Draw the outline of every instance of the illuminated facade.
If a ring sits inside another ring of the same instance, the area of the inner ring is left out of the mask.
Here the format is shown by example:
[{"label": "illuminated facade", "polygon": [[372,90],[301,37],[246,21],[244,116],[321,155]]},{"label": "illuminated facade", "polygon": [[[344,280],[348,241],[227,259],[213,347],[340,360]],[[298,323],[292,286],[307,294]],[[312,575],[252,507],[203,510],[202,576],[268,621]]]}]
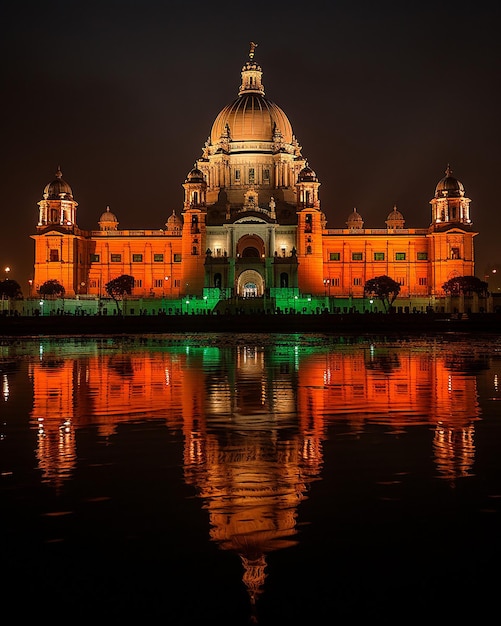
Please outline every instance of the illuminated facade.
[{"label": "illuminated facade", "polygon": [[156,230],[123,230],[109,206],[100,217],[98,230],[86,231],[77,226],[77,203],[59,168],[55,179],[45,187],[39,210],[35,239],[34,288],[53,278],[65,287],[66,296],[105,296],[105,283],[125,273],[135,278],[134,297],[173,300],[189,297],[206,300],[209,309],[234,296],[257,299],[265,296],[271,305],[292,298],[323,297],[331,303],[337,299],[363,299],[365,281],[386,274],[401,284],[400,299],[443,297],[442,284],[452,277],[474,275],[474,235],[470,213],[470,201],[461,182],[453,176],[449,167],[437,185],[431,203],[431,224],[424,228],[408,228],[401,212],[394,206],[380,228],[365,228],[362,216],[355,209],[343,218],[339,228],[329,228],[319,197],[320,182],[304,156],[285,112],[265,96],[261,68],[255,59],[255,44],[251,44],[250,54],[241,71],[241,84],[236,99],[222,109],[214,122],[201,154],[184,182],[184,203],[180,210],[172,210],[163,227]]}]

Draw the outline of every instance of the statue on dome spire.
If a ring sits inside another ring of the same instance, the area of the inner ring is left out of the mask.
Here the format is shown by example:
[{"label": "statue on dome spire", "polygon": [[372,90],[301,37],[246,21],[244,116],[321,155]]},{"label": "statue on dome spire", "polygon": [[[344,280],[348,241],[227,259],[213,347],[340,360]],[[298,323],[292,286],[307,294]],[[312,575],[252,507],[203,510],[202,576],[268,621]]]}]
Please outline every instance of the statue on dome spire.
[{"label": "statue on dome spire", "polygon": [[255,50],[258,44],[254,42],[250,42],[250,47],[249,58],[252,59],[253,59]]}]

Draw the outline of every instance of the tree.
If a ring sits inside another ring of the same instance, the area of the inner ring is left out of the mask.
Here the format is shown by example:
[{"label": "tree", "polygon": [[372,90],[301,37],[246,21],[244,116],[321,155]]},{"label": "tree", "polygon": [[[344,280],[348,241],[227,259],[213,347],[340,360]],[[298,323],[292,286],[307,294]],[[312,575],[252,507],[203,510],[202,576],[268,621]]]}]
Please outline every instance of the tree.
[{"label": "tree", "polygon": [[364,290],[365,295],[374,296],[382,302],[384,311],[389,312],[393,303],[399,294],[400,292],[400,284],[388,276],[382,275],[369,280],[365,283]]},{"label": "tree", "polygon": [[134,278],[129,275],[123,275],[111,280],[105,285],[105,289],[108,294],[116,303],[118,314],[122,314],[120,309],[119,300],[124,298],[125,295],[131,295],[134,284]]},{"label": "tree", "polygon": [[17,281],[10,279],[6,279],[0,282],[0,299],[22,299],[23,296],[20,285]]},{"label": "tree", "polygon": [[64,297],[65,293],[65,289],[63,285],[62,285],[55,279],[50,279],[45,282],[39,287],[39,291],[40,295],[45,296],[56,296]]},{"label": "tree", "polygon": [[459,276],[451,278],[442,285],[443,291],[448,295],[453,296],[478,294],[476,295],[486,297],[488,294],[488,283],[475,276]]}]

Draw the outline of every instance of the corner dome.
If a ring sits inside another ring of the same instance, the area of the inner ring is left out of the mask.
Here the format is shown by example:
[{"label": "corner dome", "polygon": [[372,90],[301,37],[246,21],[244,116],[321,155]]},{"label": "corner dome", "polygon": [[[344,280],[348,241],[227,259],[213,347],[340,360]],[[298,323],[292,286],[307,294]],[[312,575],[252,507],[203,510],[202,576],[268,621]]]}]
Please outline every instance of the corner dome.
[{"label": "corner dome", "polygon": [[257,44],[251,43],[250,57],[241,70],[242,81],[237,98],[230,104],[223,108],[216,118],[211,131],[210,139],[213,144],[217,144],[223,139],[234,141],[264,141],[271,142],[279,139],[286,143],[292,144],[294,138],[291,124],[287,116],[281,108],[265,96],[264,87],[261,81],[262,69],[254,60],[254,51]]},{"label": "corner dome", "polygon": [[456,178],[452,174],[452,170],[448,164],[445,174],[445,177],[438,182],[435,192],[435,198],[448,197],[463,197],[465,193],[463,184]]},{"label": "corner dome", "polygon": [[56,178],[44,187],[43,198],[46,200],[73,200],[72,190],[70,186],[62,177],[62,172],[59,166],[56,172]]}]

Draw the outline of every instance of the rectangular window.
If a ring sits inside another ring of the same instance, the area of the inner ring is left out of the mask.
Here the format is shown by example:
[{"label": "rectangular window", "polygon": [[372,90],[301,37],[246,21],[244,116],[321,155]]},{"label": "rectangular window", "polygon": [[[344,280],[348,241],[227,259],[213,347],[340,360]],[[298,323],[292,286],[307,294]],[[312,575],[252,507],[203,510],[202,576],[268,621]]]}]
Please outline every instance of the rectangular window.
[{"label": "rectangular window", "polygon": [[90,257],[90,262],[93,263],[99,263],[100,261],[100,255],[98,254],[91,254]]},{"label": "rectangular window", "polygon": [[249,180],[249,184],[253,184],[255,181],[255,172],[254,168],[249,168],[249,172],[248,176]]},{"label": "rectangular window", "polygon": [[134,287],[142,287],[142,280],[140,279],[134,279]]},{"label": "rectangular window", "polygon": [[174,286],[176,287],[180,287],[180,279],[175,279],[174,282]]},{"label": "rectangular window", "polygon": [[361,252],[353,252],[352,255],[352,260],[355,261],[359,261],[363,260],[363,253]]},{"label": "rectangular window", "polygon": [[50,249],[49,256],[49,261],[52,262],[58,262],[59,260],[59,250],[57,249]]},{"label": "rectangular window", "polygon": [[241,173],[240,175],[240,170],[235,170],[235,181],[240,181]]},{"label": "rectangular window", "polygon": [[154,282],[154,287],[157,288],[163,287],[164,280],[162,279],[154,279],[153,284]]},{"label": "rectangular window", "polygon": [[397,276],[396,281],[400,286],[404,286],[405,284],[405,278],[403,277],[398,277]]},{"label": "rectangular window", "polygon": [[353,285],[356,286],[360,286],[362,283],[362,279],[357,277],[353,279]]},{"label": "rectangular window", "polygon": [[425,277],[419,277],[418,282],[419,285],[422,286],[426,286],[427,284],[427,278]]},{"label": "rectangular window", "polygon": [[452,247],[451,250],[451,259],[460,259],[460,249],[457,247]]},{"label": "rectangular window", "polygon": [[121,254],[113,253],[111,255],[111,262],[121,262]]},{"label": "rectangular window", "polygon": [[154,259],[153,257],[154,262],[163,262],[164,260],[164,255],[162,254],[154,254]]},{"label": "rectangular window", "polygon": [[421,260],[426,261],[428,260],[428,253],[426,252],[417,252],[417,260]]},{"label": "rectangular window", "polygon": [[98,286],[98,281],[93,279],[89,281],[89,287],[92,288],[97,288]]},{"label": "rectangular window", "polygon": [[312,231],[312,214],[306,214],[305,219],[305,232],[307,233],[311,233]]},{"label": "rectangular window", "polygon": [[333,286],[338,287],[340,286],[340,278],[333,278],[332,281],[331,280]]},{"label": "rectangular window", "polygon": [[142,262],[143,260],[143,255],[141,254],[133,254],[132,257],[132,262]]},{"label": "rectangular window", "polygon": [[176,263],[180,263],[182,259],[182,255],[179,253],[175,253],[173,256],[173,261]]},{"label": "rectangular window", "polygon": [[270,178],[269,171],[268,169],[264,169],[263,172],[263,178],[264,182],[269,182]]},{"label": "rectangular window", "polygon": [[332,261],[340,261],[340,252],[331,252],[329,256],[329,260]]},{"label": "rectangular window", "polygon": [[395,255],[395,260],[399,261],[403,261],[406,260],[406,253],[404,252],[396,252]]},{"label": "rectangular window", "polygon": [[375,252],[374,255],[374,261],[384,261],[385,259],[385,253],[383,252]]}]

